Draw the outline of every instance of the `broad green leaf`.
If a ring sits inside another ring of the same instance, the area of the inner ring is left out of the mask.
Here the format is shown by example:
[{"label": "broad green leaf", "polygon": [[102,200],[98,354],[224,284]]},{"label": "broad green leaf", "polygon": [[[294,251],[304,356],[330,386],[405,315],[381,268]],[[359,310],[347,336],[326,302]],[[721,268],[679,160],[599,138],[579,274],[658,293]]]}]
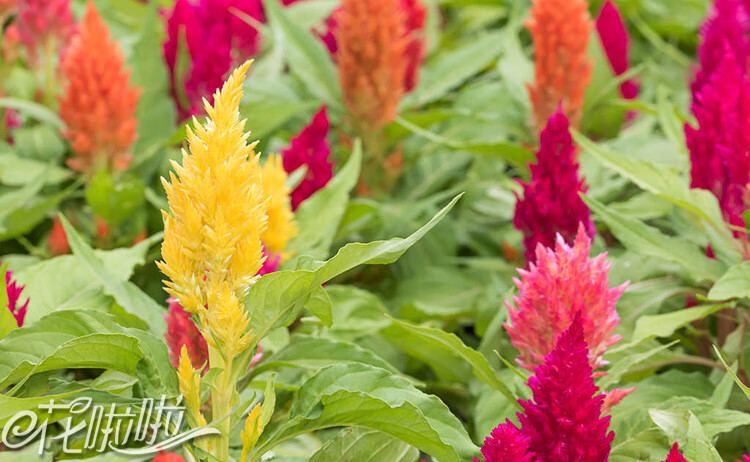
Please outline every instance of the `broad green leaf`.
[{"label": "broad green leaf", "polygon": [[728,306],[719,304],[717,305],[706,305],[684,309],[679,309],[673,312],[656,315],[650,315],[642,316],[637,319],[631,343],[635,344],[647,339],[656,337],[658,338],[669,337],[676,331],[686,326],[692,322],[706,317]]},{"label": "broad green leaf", "polygon": [[461,423],[437,397],[425,394],[412,386],[407,380],[394,376],[386,370],[362,364],[341,364],[325,367],[303,385],[290,411],[290,420],[280,425],[262,439],[249,458],[249,462],[256,462],[276,445],[297,435],[320,429],[343,426],[354,426],[380,431],[411,445],[443,462],[457,462],[470,459],[478,453],[478,448],[473,444]]},{"label": "broad green leaf", "polygon": [[51,370],[80,368],[113,369],[139,378],[141,385],[148,396],[175,395],[177,391],[176,373],[170,363],[167,349],[163,340],[140,330],[121,327],[113,316],[89,310],[67,310],[51,313],[33,324],[15,330],[0,342],[0,389],[26,380],[34,374]]},{"label": "broad green leaf", "polygon": [[38,121],[52,125],[59,129],[63,128],[65,125],[61,118],[53,111],[44,105],[27,100],[15,98],[5,97],[0,99],[0,108],[5,108],[14,109],[27,116]]},{"label": "broad green leaf", "polygon": [[426,363],[440,376],[459,381],[466,382],[469,374],[473,373],[478,379],[502,393],[510,402],[516,402],[517,398],[499,377],[482,354],[465,345],[459,337],[455,335],[436,328],[420,326],[392,318],[391,325],[382,331],[382,335],[410,355],[415,357]]},{"label": "broad green leaf", "polygon": [[745,298],[750,297],[750,262],[742,262],[729,268],[725,274],[717,281],[708,293],[709,300],[725,300],[733,298]]},{"label": "broad green leaf", "polygon": [[[38,406],[44,404],[49,404],[51,400],[58,401],[75,395],[77,392],[62,393],[64,394],[46,395],[41,397],[23,398],[19,398],[2,395],[0,393],[0,428],[4,427],[10,419],[14,418],[19,412],[26,411],[31,411],[41,418],[41,422],[47,420],[51,423],[57,421],[60,412],[50,414],[47,410],[41,411]],[[38,447],[36,443],[31,446]],[[0,457],[0,461],[3,461],[2,457]]]},{"label": "broad green leaf", "polygon": [[294,215],[298,224],[299,234],[289,242],[288,247],[302,255],[307,255],[320,259],[328,256],[337,230],[345,213],[349,198],[349,194],[356,184],[359,178],[362,155],[361,144],[357,142],[348,161],[332,180],[322,189],[318,191],[302,203]]},{"label": "broad green leaf", "polygon": [[163,316],[165,310],[163,306],[157,303],[131,282],[118,279],[111,274],[104,263],[63,216],[59,217],[63,224],[72,251],[90,272],[90,276],[98,281],[104,288],[105,292],[113,297],[117,303],[129,313],[145,321],[153,333],[161,337],[166,331],[166,322]]},{"label": "broad green leaf", "polygon": [[54,163],[49,163],[27,158],[23,158],[11,153],[4,153],[0,155],[0,183],[10,186],[21,186],[29,184],[33,181],[38,182],[40,181],[49,185],[54,184],[58,184],[71,176],[69,171],[58,166]]},{"label": "broad green leaf", "polygon": [[329,54],[322,43],[308,30],[293,22],[288,13],[277,0],[263,0],[264,8],[269,17],[272,27],[282,29],[285,39],[283,43],[287,58],[287,62],[293,74],[305,84],[309,92],[321,100],[330,107],[338,109],[341,105],[341,99],[338,75],[335,67]]},{"label": "broad green leaf", "polygon": [[349,244],[340,249],[336,255],[326,262],[314,262],[315,270],[280,271],[263,276],[252,286],[244,302],[251,318],[251,327],[256,339],[262,339],[271,329],[291,324],[296,318],[313,291],[324,283],[345,272],[360,265],[389,264],[396,260],[444,218],[458,200],[459,195],[440,211],[427,223],[407,238],[395,238],[385,241],[377,241],[365,244],[361,243]]},{"label": "broad green leaf", "polygon": [[688,460],[703,461],[709,462],[710,461],[722,462],[723,460],[711,443],[709,439],[704,432],[701,423],[693,413],[689,410],[666,410],[650,409],[649,413],[654,423],[658,426],[667,434],[670,441],[676,441],[680,443],[681,449],[683,454]]},{"label": "broad green leaf", "polygon": [[713,281],[719,279],[724,272],[725,267],[721,262],[707,257],[697,246],[683,239],[666,235],[659,230],[638,220],[618,215],[591,197],[583,196],[584,200],[596,215],[606,223],[613,233],[628,249],[644,255],[655,256],[681,265],[685,271],[699,281],[704,280],[709,280]]},{"label": "broad green leaf", "polygon": [[48,125],[38,125],[33,127],[24,127],[14,130],[14,146],[21,157],[34,159],[42,161],[60,161],[66,150],[65,144],[57,130]]},{"label": "broad green leaf", "polygon": [[145,186],[135,175],[119,175],[115,177],[105,170],[101,170],[91,179],[86,191],[86,201],[91,207],[96,216],[100,217],[111,227],[116,228],[124,221],[132,218],[134,213],[142,209],[145,201]]},{"label": "broad green leaf", "polygon": [[386,462],[416,462],[419,456],[419,450],[389,435],[373,430],[358,428],[347,428],[342,430],[335,436],[326,442],[321,449],[310,458],[310,462],[330,462],[353,461]]},{"label": "broad green leaf", "polygon": [[241,104],[240,109],[241,117],[246,119],[246,126],[251,129],[251,135],[253,139],[263,139],[289,120],[296,115],[316,107],[317,103],[290,101],[267,101],[252,101],[246,104]]}]

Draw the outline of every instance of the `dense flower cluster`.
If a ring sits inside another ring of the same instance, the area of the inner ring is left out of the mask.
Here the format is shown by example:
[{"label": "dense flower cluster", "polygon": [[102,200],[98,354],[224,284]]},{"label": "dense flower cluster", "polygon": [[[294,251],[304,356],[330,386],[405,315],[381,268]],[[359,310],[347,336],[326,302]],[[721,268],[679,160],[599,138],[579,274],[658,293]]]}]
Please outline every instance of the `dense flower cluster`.
[{"label": "dense flower cluster", "polygon": [[523,197],[516,195],[517,199],[514,218],[514,226],[523,233],[524,254],[528,262],[535,262],[537,246],[553,247],[558,233],[568,242],[572,241],[581,223],[590,237],[596,233],[588,208],[578,194],[587,190],[585,184],[579,176],[575,149],[566,117],[559,111],[551,116],[540,136],[540,147],[536,155],[536,164],[530,166],[531,180],[528,184],[521,183],[523,187]]},{"label": "dense flower cluster", "polygon": [[671,448],[669,453],[667,457],[663,462],[688,462],[682,455],[679,450],[677,442]]},{"label": "dense flower cluster", "polygon": [[47,54],[50,59],[56,52],[66,44],[73,32],[74,28],[73,16],[70,7],[70,0],[23,0],[18,3],[18,25],[21,38],[26,48],[31,62],[36,65],[40,54]]},{"label": "dense flower cluster", "polygon": [[8,301],[8,308],[15,319],[19,328],[23,325],[29,303],[29,299],[22,303],[21,299],[24,286],[18,284],[12,277],[12,271],[6,271],[5,276],[6,294]]},{"label": "dense flower cluster", "polygon": [[584,336],[584,323],[579,312],[570,325],[560,336],[554,348],[534,371],[534,375],[528,380],[534,400],[519,401],[524,411],[518,414],[520,429],[508,420],[493,431],[482,446],[482,454],[485,462],[551,461],[562,462],[586,461],[591,462],[606,462],[608,458],[614,433],[608,431],[610,416],[601,417],[604,395],[598,395],[589,361],[590,354]]},{"label": "dense flower cluster", "polygon": [[[607,262],[605,253],[589,259],[591,240],[581,226],[573,246],[569,246],[559,235],[555,248],[537,247],[537,260],[526,270],[519,270],[522,280],[514,279],[520,294],[512,298],[517,308],[506,302],[510,318],[510,324],[504,324],[513,344],[520,352],[517,362],[523,367],[532,370],[539,365],[554,347],[560,334],[569,327],[575,315],[580,313],[591,366],[596,369],[607,364],[602,358],[606,348],[620,340],[620,336],[611,334],[620,321],[615,306],[627,284],[610,289],[608,275],[611,264]],[[596,376],[605,374],[597,371]]]},{"label": "dense flower cluster", "polygon": [[[611,0],[607,0],[603,6],[596,20],[596,28],[604,50],[612,69],[618,77],[628,71],[630,64],[630,39],[625,24],[621,15],[615,4]],[[633,99],[637,97],[639,89],[638,85],[632,78],[623,82],[620,86],[620,94],[625,99]]]},{"label": "dense flower cluster", "polygon": [[67,53],[61,67],[66,83],[60,102],[60,115],[67,125],[62,134],[70,141],[75,157],[68,162],[71,168],[84,172],[89,172],[97,168],[125,170],[130,159],[129,150],[135,139],[137,124],[135,114],[141,90],[129,84],[130,73],[124,66],[124,58],[116,43],[111,41],[108,29],[93,4],[89,2],[84,20]]},{"label": "dense flower cluster", "polygon": [[526,24],[534,41],[535,81],[527,86],[532,105],[536,130],[540,131],[561,103],[565,114],[573,127],[577,128],[581,119],[585,90],[591,79],[592,63],[587,57],[587,50],[590,34],[593,27],[586,0],[533,0],[530,17]]},{"label": "dense flower cluster", "polygon": [[296,210],[303,201],[325,186],[331,179],[333,175],[333,163],[329,160],[330,154],[330,145],[327,139],[329,130],[329,122],[326,109],[324,106],[313,118],[310,124],[302,129],[298,135],[291,139],[289,148],[282,151],[283,166],[287,173],[291,173],[303,166],[307,169],[304,177],[291,193],[291,201],[292,209]]}]

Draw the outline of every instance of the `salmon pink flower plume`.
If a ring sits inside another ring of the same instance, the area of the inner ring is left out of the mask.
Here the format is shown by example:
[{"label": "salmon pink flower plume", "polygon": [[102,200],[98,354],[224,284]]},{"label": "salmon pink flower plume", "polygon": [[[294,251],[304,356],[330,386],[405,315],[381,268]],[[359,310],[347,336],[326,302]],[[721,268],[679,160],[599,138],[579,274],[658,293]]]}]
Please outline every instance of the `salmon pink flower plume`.
[{"label": "salmon pink flower plume", "polygon": [[523,198],[516,195],[517,199],[514,218],[514,226],[524,234],[524,254],[527,262],[535,262],[536,250],[540,244],[545,247],[554,247],[558,233],[565,241],[572,242],[581,223],[590,237],[596,233],[590,214],[590,210],[578,194],[587,190],[583,180],[579,177],[576,159],[576,152],[565,115],[559,111],[551,116],[540,136],[540,148],[536,155],[536,164],[530,166],[531,178],[529,184],[521,183],[523,190]]},{"label": "salmon pink flower plume", "polygon": [[[604,395],[596,394],[599,389],[595,386],[584,334],[584,322],[579,311],[570,325],[560,336],[554,348],[534,371],[534,375],[528,381],[534,399],[526,401],[519,400],[524,412],[518,414],[520,430],[510,421],[500,424],[485,441],[482,451],[484,462],[529,461],[573,461],[604,462],[608,460],[614,433],[608,430],[611,417],[601,417]],[[519,454],[525,447],[525,455]]]},{"label": "salmon pink flower plume", "polygon": [[21,303],[21,298],[24,287],[12,279],[12,271],[6,271],[5,275],[6,293],[8,300],[8,308],[14,317],[19,328],[23,325],[29,302],[28,298],[25,302]]},{"label": "salmon pink flower plume", "polygon": [[74,23],[69,0],[23,0],[18,3],[18,25],[21,38],[26,48],[30,60],[33,65],[38,65],[38,59],[41,54],[53,55],[69,41],[74,29]]},{"label": "salmon pink flower plume", "polygon": [[[539,365],[554,347],[561,333],[571,325],[576,313],[580,313],[586,342],[589,346],[589,359],[591,367],[596,369],[607,364],[602,358],[606,349],[621,339],[620,335],[611,335],[619,321],[615,305],[628,283],[614,288],[609,287],[608,272],[611,266],[604,253],[589,260],[591,240],[582,225],[571,247],[559,236],[554,249],[538,245],[536,263],[530,264],[529,269],[519,269],[522,280],[514,279],[520,293],[512,298],[517,308],[506,302],[510,317],[510,324],[504,324],[513,344],[521,352],[517,361],[522,367],[532,370]],[[602,376],[605,372],[597,372],[595,376]]]},{"label": "salmon pink flower plume", "polygon": [[183,462],[186,460],[181,456],[174,453],[163,453],[158,455],[154,458],[152,462]]},{"label": "salmon pink flower plume", "polygon": [[593,64],[587,57],[587,50],[589,39],[593,26],[588,10],[588,2],[584,0],[533,0],[530,17],[526,24],[533,38],[535,62],[535,81],[527,86],[532,105],[535,128],[539,132],[562,101],[564,112],[573,127],[578,128],[582,113],[585,91],[591,79]]},{"label": "salmon pink flower plume", "polygon": [[674,443],[667,457],[663,462],[688,462],[679,451],[678,444]]},{"label": "salmon pink flower plume", "polygon": [[[601,42],[606,55],[614,73],[619,76],[627,72],[630,66],[629,51],[630,53],[630,38],[624,22],[619,10],[611,0],[607,0],[600,11],[596,21],[596,28]],[[634,99],[638,96],[639,86],[632,78],[620,84],[620,94],[625,99]]]},{"label": "salmon pink flower plume", "polygon": [[297,136],[291,139],[289,148],[281,152],[284,170],[290,174],[302,166],[307,168],[305,176],[291,194],[291,201],[292,209],[296,210],[302,202],[327,185],[333,175],[333,165],[329,158],[331,152],[329,143],[327,139],[329,131],[329,122],[325,105],[315,115],[309,125],[303,128]]},{"label": "salmon pink flower plume", "polygon": [[61,69],[66,82],[60,101],[60,114],[67,127],[62,132],[69,141],[75,156],[68,161],[69,167],[82,172],[90,172],[94,169],[126,170],[130,157],[129,151],[136,137],[137,120],[135,114],[141,93],[141,89],[130,84],[130,72],[125,67],[124,58],[116,42],[111,40],[109,30],[93,4],[89,1],[83,22],[62,63]]},{"label": "salmon pink flower plume", "polygon": [[55,217],[52,220],[52,228],[48,237],[47,248],[53,256],[58,256],[70,253],[70,248],[66,233],[59,218]]},{"label": "salmon pink flower plume", "polygon": [[345,104],[349,111],[350,122],[355,130],[360,133],[376,133],[396,118],[398,105],[404,92],[403,85],[407,66],[405,52],[408,41],[403,34],[403,13],[399,6],[400,0],[342,0],[342,6],[334,18],[338,25],[335,35],[338,46],[338,70]]},{"label": "salmon pink flower plume", "polygon": [[[743,214],[748,209],[747,186],[750,181],[750,86],[742,63],[732,51],[729,43],[725,41],[723,58],[705,85],[696,93],[692,108],[693,113],[698,123],[697,129],[686,123],[684,129],[691,162],[691,187],[710,190],[717,198],[725,220],[730,224],[744,228],[745,224]],[[744,233],[735,233],[743,240],[747,239]]]}]

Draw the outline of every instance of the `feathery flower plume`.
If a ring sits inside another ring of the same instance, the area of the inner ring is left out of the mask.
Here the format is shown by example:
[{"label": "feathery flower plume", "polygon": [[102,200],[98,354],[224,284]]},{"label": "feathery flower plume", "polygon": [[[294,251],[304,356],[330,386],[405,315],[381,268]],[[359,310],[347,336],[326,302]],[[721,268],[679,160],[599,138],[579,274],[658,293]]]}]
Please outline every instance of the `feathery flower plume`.
[{"label": "feathery flower plume", "polygon": [[195,324],[190,318],[190,316],[175,298],[171,297],[167,300],[169,303],[168,314],[164,316],[167,323],[167,331],[165,335],[166,342],[169,348],[171,362],[176,369],[179,365],[181,352],[184,347],[185,348],[194,369],[199,370],[208,362],[208,345]]},{"label": "feathery flower plume", "polygon": [[[594,384],[592,370],[588,359],[590,355],[584,336],[584,322],[578,313],[568,328],[560,336],[554,348],[537,368],[528,382],[533,394],[533,400],[519,401],[524,413],[517,413],[521,427],[519,431],[509,420],[500,425],[485,442],[482,452],[486,462],[521,460],[606,462],[608,458],[614,433],[608,430],[610,417],[601,417],[601,408],[605,396],[596,394],[599,389]],[[526,452],[522,457],[518,454],[525,446]],[[509,453],[512,448],[517,454]]]},{"label": "feathery flower plume", "polygon": [[203,426],[207,423],[200,411],[201,407],[201,377],[198,371],[193,366],[193,359],[190,358],[187,347],[183,346],[180,351],[177,368],[179,388],[181,394],[184,396],[186,405],[193,417],[199,425]]},{"label": "feathery flower plume", "polygon": [[405,52],[408,41],[403,33],[403,12],[399,7],[399,0],[382,0],[375,2],[368,0],[342,0],[342,6],[335,19],[338,26],[335,35],[338,46],[338,71],[343,92],[344,102],[348,109],[352,126],[359,133],[376,133],[395,119],[397,106],[403,94],[403,84],[407,66]]},{"label": "feathery flower plume", "polygon": [[135,115],[141,90],[129,84],[130,73],[124,66],[124,58],[116,43],[111,41],[108,29],[92,2],[89,2],[84,20],[66,55],[61,67],[67,83],[60,99],[60,114],[67,126],[62,133],[70,142],[76,156],[67,162],[71,168],[87,173],[100,168],[126,170],[130,157],[128,151],[135,140],[137,123]]},{"label": "feathery flower plume", "polygon": [[[622,17],[616,6],[611,0],[607,0],[601,9],[596,21],[596,28],[605,53],[615,74],[619,76],[627,72],[630,66],[629,54],[630,48],[630,38]],[[620,94],[625,99],[634,99],[638,96],[639,86],[632,78],[620,84]]]},{"label": "feathery flower plume", "polygon": [[45,59],[52,59],[59,50],[66,44],[73,32],[74,28],[73,18],[70,7],[70,0],[26,0],[18,2],[18,24],[20,34],[32,64],[39,65],[39,55],[46,55]]},{"label": "feathery flower plume", "polygon": [[296,137],[292,138],[289,148],[282,151],[283,165],[287,173],[291,173],[304,165],[307,169],[305,176],[291,193],[291,201],[292,209],[296,210],[302,202],[327,185],[333,175],[333,163],[329,161],[330,151],[330,145],[327,139],[329,128],[329,123],[325,105],[314,117],[311,123],[302,130]]},{"label": "feathery flower plume", "polygon": [[595,234],[594,224],[590,216],[590,211],[578,194],[587,190],[583,180],[579,177],[575,151],[566,116],[559,111],[550,117],[540,136],[540,148],[536,155],[537,165],[530,165],[531,180],[528,184],[520,183],[523,187],[523,198],[517,197],[514,219],[514,226],[524,234],[524,255],[529,263],[534,262],[538,245],[553,248],[558,234],[562,235],[564,240],[571,243],[581,223],[590,237]]},{"label": "feathery flower plume", "polygon": [[290,191],[287,185],[287,174],[282,164],[281,156],[271,154],[263,166],[262,173],[263,192],[268,201],[267,208],[267,227],[260,237],[266,249],[274,255],[281,254],[284,250],[288,241],[297,234],[297,227],[292,210],[290,200]]},{"label": "feathery flower plume", "polygon": [[562,102],[564,112],[573,127],[577,128],[581,119],[585,90],[591,79],[592,63],[586,56],[590,33],[593,27],[588,11],[588,2],[584,0],[533,0],[533,5],[530,11],[530,18],[525,24],[533,38],[535,53],[535,81],[527,86],[532,106],[536,130],[540,131],[551,115],[555,113]]},{"label": "feathery flower plume", "polygon": [[[687,124],[684,129],[691,162],[691,187],[710,190],[717,198],[725,219],[728,223],[745,228],[745,223],[742,215],[748,208],[747,186],[750,181],[750,85],[745,74],[745,69],[727,42],[725,42],[723,58],[706,83],[696,94],[692,109],[698,124],[697,129]],[[742,233],[738,233],[739,238],[746,242],[747,237]]]},{"label": "feathery flower plume", "polygon": [[674,443],[667,457],[663,462],[687,462],[680,452],[678,447],[678,443]]},{"label": "feathery flower plume", "polygon": [[[530,264],[529,270],[519,269],[522,280],[514,279],[520,293],[512,298],[517,308],[506,302],[510,317],[510,324],[504,324],[513,344],[521,352],[517,361],[522,367],[532,370],[539,365],[554,347],[561,333],[570,326],[576,313],[580,313],[586,342],[589,346],[589,359],[592,368],[596,369],[607,364],[602,358],[607,347],[619,341],[621,336],[611,334],[620,321],[615,305],[628,283],[609,289],[608,273],[611,264],[606,261],[606,252],[589,260],[591,241],[582,225],[571,247],[559,236],[554,249],[538,245],[536,263]],[[595,376],[602,376],[604,372],[596,372]]]},{"label": "feathery flower plume", "polygon": [[17,283],[12,277],[12,271],[6,271],[5,276],[6,293],[8,300],[8,309],[12,314],[19,328],[23,325],[29,302],[28,298],[25,302],[21,303],[21,299],[22,293],[25,287]]}]

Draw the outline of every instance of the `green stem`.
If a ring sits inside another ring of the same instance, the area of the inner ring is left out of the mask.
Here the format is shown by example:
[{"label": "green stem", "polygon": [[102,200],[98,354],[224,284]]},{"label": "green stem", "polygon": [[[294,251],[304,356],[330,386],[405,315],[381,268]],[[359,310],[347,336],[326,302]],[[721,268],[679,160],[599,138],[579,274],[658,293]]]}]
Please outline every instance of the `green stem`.
[{"label": "green stem", "polygon": [[231,401],[234,391],[234,384],[232,378],[232,358],[225,359],[218,350],[209,345],[209,360],[212,366],[223,369],[216,379],[215,386],[212,390],[211,394],[212,406],[212,422],[218,422],[215,427],[223,433],[216,437],[213,445],[214,451],[214,456],[221,461],[228,461],[229,457],[229,434],[231,430]]},{"label": "green stem", "polygon": [[55,110],[57,103],[56,97],[57,89],[57,84],[55,62],[55,48],[54,40],[49,39],[45,45],[44,49],[43,78],[43,98],[45,105]]}]

